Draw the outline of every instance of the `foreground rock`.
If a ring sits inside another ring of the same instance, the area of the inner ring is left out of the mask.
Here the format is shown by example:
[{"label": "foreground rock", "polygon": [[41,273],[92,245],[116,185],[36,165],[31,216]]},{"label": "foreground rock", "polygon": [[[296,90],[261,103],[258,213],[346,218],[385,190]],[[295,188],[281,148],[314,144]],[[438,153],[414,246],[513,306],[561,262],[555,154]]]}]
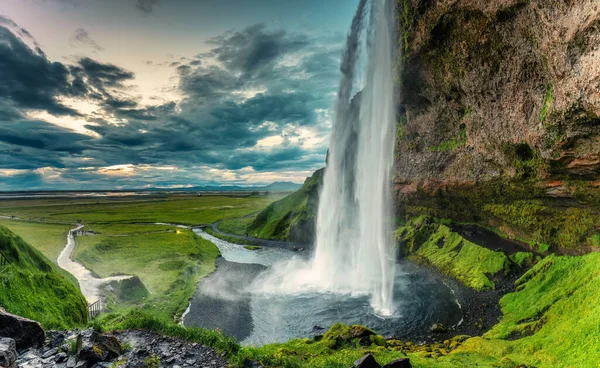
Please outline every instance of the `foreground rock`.
[{"label": "foreground rock", "polygon": [[31,320],[9,313],[1,307],[0,310],[0,337],[7,337],[15,340],[17,348],[22,349],[43,345],[45,337],[44,330],[38,322]]},{"label": "foreground rock", "polygon": [[[354,368],[381,368],[381,366],[372,355],[368,353],[361,358],[354,362]],[[412,368],[409,358],[401,358],[390,362],[383,366],[383,368]]]},{"label": "foreground rock", "polygon": [[83,331],[49,331],[46,344],[38,348],[32,348],[21,351],[17,361],[18,367],[27,368],[100,368],[105,367],[126,368],[149,367],[155,368],[164,367],[180,368],[189,367],[223,368],[228,366],[227,362],[222,356],[212,349],[202,345],[175,338],[165,337],[155,333],[144,331],[129,331],[112,334],[101,334],[91,329]]},{"label": "foreground rock", "polygon": [[16,344],[14,340],[9,338],[0,338],[0,367],[9,368],[14,368],[16,365],[16,359],[17,355],[16,348]]}]

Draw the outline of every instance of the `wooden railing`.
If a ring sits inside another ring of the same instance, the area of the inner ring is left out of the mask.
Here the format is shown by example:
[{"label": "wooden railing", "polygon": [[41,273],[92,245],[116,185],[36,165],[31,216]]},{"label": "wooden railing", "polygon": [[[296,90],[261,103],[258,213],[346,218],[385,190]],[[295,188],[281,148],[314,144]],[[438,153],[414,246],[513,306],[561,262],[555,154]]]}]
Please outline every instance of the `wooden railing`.
[{"label": "wooden railing", "polygon": [[1,250],[0,253],[0,267],[4,267],[10,264],[10,260],[9,262],[8,259]]},{"label": "wooden railing", "polygon": [[89,320],[92,320],[100,314],[101,310],[101,305],[99,300],[89,305],[88,306],[88,314]]}]

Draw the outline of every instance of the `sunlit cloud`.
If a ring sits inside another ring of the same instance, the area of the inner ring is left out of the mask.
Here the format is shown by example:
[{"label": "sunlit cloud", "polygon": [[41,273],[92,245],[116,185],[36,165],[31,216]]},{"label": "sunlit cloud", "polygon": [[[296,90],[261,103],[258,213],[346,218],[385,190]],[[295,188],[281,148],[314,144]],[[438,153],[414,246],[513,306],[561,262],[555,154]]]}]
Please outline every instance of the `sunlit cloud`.
[{"label": "sunlit cloud", "polygon": [[60,127],[65,128],[74,132],[86,135],[93,137],[99,137],[99,134],[86,128],[86,125],[94,125],[96,124],[86,121],[85,119],[68,116],[55,116],[51,114],[46,111],[39,110],[35,110],[26,112],[25,115],[30,119],[43,121]]}]

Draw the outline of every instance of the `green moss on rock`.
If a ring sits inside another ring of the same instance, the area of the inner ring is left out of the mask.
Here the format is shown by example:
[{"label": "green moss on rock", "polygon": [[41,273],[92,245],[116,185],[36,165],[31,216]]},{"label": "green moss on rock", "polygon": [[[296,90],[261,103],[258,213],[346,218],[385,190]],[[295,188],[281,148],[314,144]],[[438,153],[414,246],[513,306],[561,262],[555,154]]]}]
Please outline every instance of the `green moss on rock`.
[{"label": "green moss on rock", "polygon": [[510,262],[508,258],[503,252],[490,250],[473,243],[464,238],[459,234],[451,230],[448,226],[438,223],[428,223],[425,217],[419,217],[396,230],[396,237],[404,248],[408,258],[418,263],[432,266],[449,276],[457,279],[470,288],[481,291],[495,288],[495,283],[489,278],[495,275],[504,275],[510,270]]}]

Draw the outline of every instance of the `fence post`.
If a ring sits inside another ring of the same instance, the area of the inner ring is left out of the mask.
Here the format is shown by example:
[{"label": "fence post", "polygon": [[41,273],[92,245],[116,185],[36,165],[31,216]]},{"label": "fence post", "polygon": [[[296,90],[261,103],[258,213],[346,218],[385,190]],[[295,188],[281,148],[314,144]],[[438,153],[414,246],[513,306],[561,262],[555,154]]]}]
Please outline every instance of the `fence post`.
[{"label": "fence post", "polygon": [[101,311],[101,307],[99,299],[98,301],[88,305],[88,308],[89,320],[93,320]]}]

